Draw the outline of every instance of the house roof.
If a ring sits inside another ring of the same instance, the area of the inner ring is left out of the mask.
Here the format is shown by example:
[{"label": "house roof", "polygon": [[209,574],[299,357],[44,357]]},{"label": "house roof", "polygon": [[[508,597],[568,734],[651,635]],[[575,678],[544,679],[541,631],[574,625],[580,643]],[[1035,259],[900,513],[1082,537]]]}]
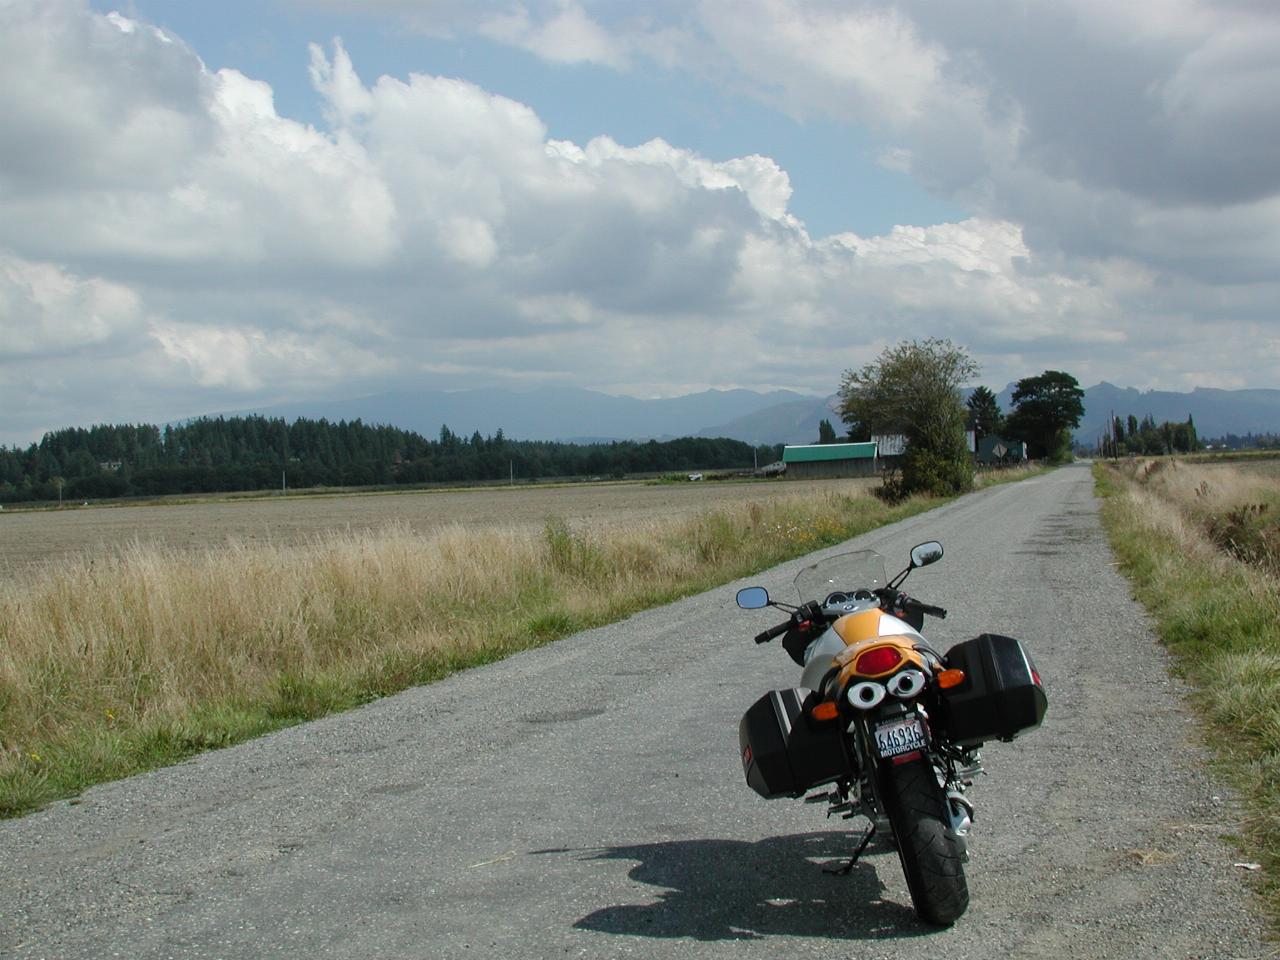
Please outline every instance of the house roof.
[{"label": "house roof", "polygon": [[782,459],[787,463],[820,462],[856,459],[874,459],[876,455],[876,444],[872,442],[855,443],[785,446]]}]

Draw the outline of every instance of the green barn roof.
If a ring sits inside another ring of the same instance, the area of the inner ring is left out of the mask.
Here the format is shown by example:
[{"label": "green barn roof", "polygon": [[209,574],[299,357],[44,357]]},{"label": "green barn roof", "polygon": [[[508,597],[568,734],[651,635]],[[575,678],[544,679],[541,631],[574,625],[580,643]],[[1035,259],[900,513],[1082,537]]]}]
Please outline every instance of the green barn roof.
[{"label": "green barn roof", "polygon": [[872,442],[855,443],[785,446],[782,459],[787,463],[820,462],[858,459],[874,459],[876,455],[876,444]]}]

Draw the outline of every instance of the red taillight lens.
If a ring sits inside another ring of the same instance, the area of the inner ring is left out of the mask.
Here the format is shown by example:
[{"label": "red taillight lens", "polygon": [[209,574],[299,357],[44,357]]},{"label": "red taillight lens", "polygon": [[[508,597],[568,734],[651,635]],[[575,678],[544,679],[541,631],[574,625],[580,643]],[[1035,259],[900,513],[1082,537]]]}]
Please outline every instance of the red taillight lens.
[{"label": "red taillight lens", "polygon": [[886,645],[873,648],[864,652],[857,657],[854,668],[858,674],[866,676],[878,676],[893,670],[902,662],[904,658],[896,647]]}]

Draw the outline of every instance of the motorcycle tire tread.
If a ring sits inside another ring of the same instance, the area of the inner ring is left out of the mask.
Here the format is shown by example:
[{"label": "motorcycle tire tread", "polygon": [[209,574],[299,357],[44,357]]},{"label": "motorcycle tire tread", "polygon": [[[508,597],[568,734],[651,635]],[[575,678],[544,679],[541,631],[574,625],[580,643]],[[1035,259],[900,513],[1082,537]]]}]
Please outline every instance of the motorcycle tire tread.
[{"label": "motorcycle tire tread", "polygon": [[964,871],[965,851],[963,842],[949,831],[945,797],[938,786],[932,766],[925,763],[912,763],[890,768],[889,776],[894,797],[888,812],[910,894],[918,916],[927,923],[950,927],[965,911],[970,901]]}]

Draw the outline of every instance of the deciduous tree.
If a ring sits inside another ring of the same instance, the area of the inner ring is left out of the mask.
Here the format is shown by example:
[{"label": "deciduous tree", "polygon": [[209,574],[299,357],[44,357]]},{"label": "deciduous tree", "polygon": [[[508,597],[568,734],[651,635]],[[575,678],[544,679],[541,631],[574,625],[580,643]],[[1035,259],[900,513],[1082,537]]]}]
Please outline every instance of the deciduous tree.
[{"label": "deciduous tree", "polygon": [[1078,425],[1084,413],[1083,401],[1084,393],[1073,376],[1065,372],[1049,370],[1040,375],[1018,380],[1012,398],[1015,408],[1006,421],[1006,431],[1011,437],[1027,442],[1030,457],[1062,462],[1071,458],[1071,430]]},{"label": "deciduous tree", "polygon": [[874,434],[903,435],[907,441],[898,488],[890,491],[893,496],[922,492],[942,496],[967,489],[972,483],[972,464],[965,438],[966,409],[959,399],[959,387],[977,376],[979,368],[964,349],[947,340],[931,338],[921,341],[905,341],[887,349],[872,363],[856,371],[846,371],[839,390],[841,419],[854,430],[864,429]]}]

